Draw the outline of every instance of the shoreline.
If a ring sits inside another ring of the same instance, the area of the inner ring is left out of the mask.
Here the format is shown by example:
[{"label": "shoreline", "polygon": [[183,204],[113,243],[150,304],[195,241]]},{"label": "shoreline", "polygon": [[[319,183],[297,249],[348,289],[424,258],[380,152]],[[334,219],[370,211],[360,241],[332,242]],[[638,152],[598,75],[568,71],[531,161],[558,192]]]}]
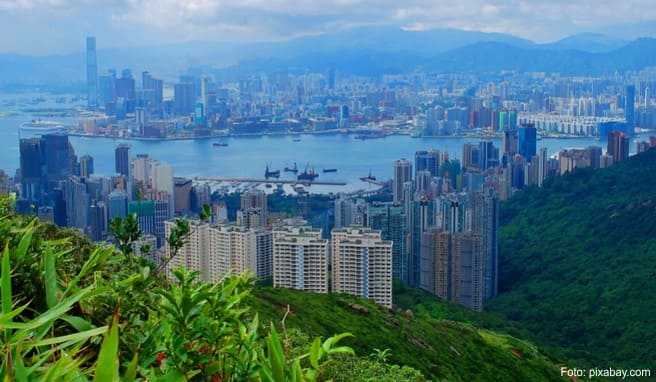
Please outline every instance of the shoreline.
[{"label": "shoreline", "polygon": [[[357,135],[361,132],[354,131],[328,130],[330,131],[309,132],[253,133],[242,133],[223,135],[216,135],[192,137],[167,137],[159,138],[137,137],[120,137],[101,135],[94,135],[72,132],[66,132],[70,136],[85,138],[101,138],[113,140],[130,141],[162,142],[171,141],[192,141],[215,140],[235,138],[259,138],[272,136],[273,137],[297,137],[305,135]],[[435,139],[478,139],[482,140],[499,139],[503,138],[499,135],[470,135],[464,134],[433,136],[415,136],[408,132],[395,132],[384,135],[386,136],[363,139],[363,141],[383,139],[390,136],[408,136],[414,139],[424,138]],[[548,140],[557,139],[600,139],[600,137],[590,136],[573,136],[569,135],[559,136],[542,136],[538,135],[540,141],[542,139]]]}]

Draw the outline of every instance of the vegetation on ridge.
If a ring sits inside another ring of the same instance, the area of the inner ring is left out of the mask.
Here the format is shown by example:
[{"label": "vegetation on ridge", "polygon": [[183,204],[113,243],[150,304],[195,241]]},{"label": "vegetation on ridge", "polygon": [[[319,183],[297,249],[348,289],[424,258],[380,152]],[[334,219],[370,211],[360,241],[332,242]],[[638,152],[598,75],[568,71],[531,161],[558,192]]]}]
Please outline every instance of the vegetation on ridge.
[{"label": "vegetation on ridge", "polygon": [[528,189],[519,193],[502,206],[502,226],[500,232],[501,274],[500,281],[501,295],[488,305],[488,310],[505,318],[527,338],[560,351],[566,358],[583,366],[606,366],[644,368],[652,364],[656,350],[656,272],[656,150],[652,149],[605,169],[579,169],[570,174],[549,179],[542,189]]},{"label": "vegetation on ridge", "polygon": [[[27,381],[49,379],[54,381],[119,380],[182,381],[186,380],[323,381],[424,381],[423,374],[434,380],[558,380],[557,369],[530,344],[459,323],[412,317],[411,313],[392,312],[365,300],[343,295],[320,295],[257,286],[252,294],[252,281],[244,276],[231,278],[213,286],[197,281],[195,274],[181,270],[174,272],[176,283],[162,276],[154,265],[132,254],[128,248],[137,236],[129,220],[113,223],[126,254],[111,246],[93,245],[75,231],[57,228],[28,217],[14,215],[7,198],[0,200],[0,242],[3,246],[0,326],[2,357],[0,376],[5,380]],[[186,229],[181,222],[179,236],[173,235],[172,245],[183,243]]]}]

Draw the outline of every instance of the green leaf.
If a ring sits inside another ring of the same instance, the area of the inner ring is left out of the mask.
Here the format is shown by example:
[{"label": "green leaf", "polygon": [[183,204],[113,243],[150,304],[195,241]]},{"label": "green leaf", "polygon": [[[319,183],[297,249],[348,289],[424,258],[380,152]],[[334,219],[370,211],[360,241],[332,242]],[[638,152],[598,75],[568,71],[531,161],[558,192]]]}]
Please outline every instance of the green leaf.
[{"label": "green leaf", "polygon": [[92,337],[105,333],[107,330],[107,326],[101,327],[85,331],[62,336],[49,338],[42,340],[34,342],[32,345],[36,347],[57,344],[70,341],[74,343],[84,341]]},{"label": "green leaf", "polygon": [[285,356],[282,344],[274,325],[272,323],[271,329],[268,340],[267,340],[269,360],[271,364],[272,374],[275,381],[284,381],[284,372],[286,364],[285,360]]},{"label": "green leaf", "polygon": [[111,324],[109,330],[106,334],[101,347],[95,369],[94,382],[113,382],[118,380],[118,368],[119,364],[118,357],[118,345],[119,341],[118,328],[118,313],[115,313]]},{"label": "green leaf", "polygon": [[2,314],[8,314],[11,312],[13,303],[12,299],[11,280],[11,274],[10,255],[8,242],[5,247],[2,260],[1,273],[2,280],[1,285]]},{"label": "green leaf", "polygon": [[127,382],[131,382],[136,380],[137,375],[138,359],[138,355],[136,352],[133,357],[126,370],[125,377],[124,375],[123,381]]},{"label": "green leaf", "polygon": [[318,362],[322,355],[321,340],[318,336],[313,342],[311,346],[310,353],[310,362],[313,368],[317,369],[320,367],[319,366]]},{"label": "green leaf", "polygon": [[94,286],[90,286],[63,300],[53,308],[48,310],[29,322],[23,323],[15,323],[11,322],[9,323],[0,322],[0,328],[20,329],[24,331],[29,335],[29,331],[33,330],[42,326],[43,325],[61,317],[65,313],[77,302],[92,292]]},{"label": "green leaf", "polygon": [[91,323],[86,320],[85,319],[78,316],[65,315],[61,317],[61,319],[68,323],[74,328],[79,331],[84,331],[93,329],[94,327]]},{"label": "green leaf", "polygon": [[14,375],[16,382],[28,382],[28,370],[26,369],[20,352],[16,352],[14,359]]},{"label": "green leaf", "polygon": [[46,300],[48,308],[52,308],[56,305],[58,301],[57,297],[58,289],[57,280],[56,263],[57,253],[51,248],[47,248],[44,254],[45,285],[46,293]]},{"label": "green leaf", "polygon": [[26,255],[28,250],[31,243],[32,237],[34,230],[35,220],[33,220],[28,226],[22,236],[16,251],[16,255],[18,259],[23,259]]}]

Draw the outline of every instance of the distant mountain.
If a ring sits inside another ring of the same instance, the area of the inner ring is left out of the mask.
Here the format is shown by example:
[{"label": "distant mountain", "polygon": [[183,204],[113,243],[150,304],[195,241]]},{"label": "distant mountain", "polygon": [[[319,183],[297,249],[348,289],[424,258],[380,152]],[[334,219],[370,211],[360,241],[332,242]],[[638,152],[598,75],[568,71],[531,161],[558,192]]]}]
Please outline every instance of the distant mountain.
[{"label": "distant mountain", "polygon": [[[654,64],[654,39],[640,39],[626,44],[622,39],[596,33],[580,34],[547,44],[539,44],[506,34],[444,29],[409,31],[391,27],[363,27],[353,29],[296,38],[288,41],[249,43],[195,42],[133,48],[119,48],[103,49],[99,40],[98,60],[101,73],[110,67],[115,69],[130,68],[136,73],[147,70],[169,81],[175,80],[182,71],[190,67],[203,67],[208,70],[221,69],[220,74],[284,71],[294,72],[321,71],[332,68],[345,73],[373,76],[389,73],[399,73],[422,69],[447,72],[512,70],[558,72],[569,74],[595,74],[643,68]],[[51,83],[82,82],[84,78],[84,53],[41,57],[0,54],[0,84],[15,83]]]},{"label": "distant mountain", "polygon": [[265,43],[256,45],[261,48],[268,46],[266,57],[293,57],[304,52],[322,51],[322,53],[360,51],[382,53],[410,53],[421,56],[430,57],[438,53],[447,51],[479,42],[501,42],[514,46],[529,47],[535,44],[531,41],[505,34],[458,30],[459,29],[434,29],[422,31],[409,31],[394,27],[361,27],[338,32],[298,38],[285,42],[271,44]]},{"label": "distant mountain", "polygon": [[656,39],[644,38],[630,43],[620,48],[607,52],[593,53],[574,50],[528,49],[492,42],[478,43],[451,51],[438,56],[428,64],[429,68],[440,71],[494,71],[507,70],[557,72],[570,75],[596,74],[611,73],[618,71],[637,70],[656,65]]},{"label": "distant mountain", "polygon": [[422,52],[413,51],[403,52],[388,52],[370,51],[352,48],[335,53],[316,49],[305,54],[283,59],[277,58],[247,60],[241,63],[237,69],[248,72],[272,71],[289,69],[320,71],[333,67],[342,72],[363,75],[378,75],[386,73],[401,73],[420,69],[439,72],[497,72],[503,70],[557,72],[569,75],[578,75],[612,73],[616,71],[637,70],[656,65],[656,39],[642,38],[612,51],[595,53],[576,50],[550,49],[537,46],[522,47],[501,42],[480,42],[429,56]]},{"label": "distant mountain", "polygon": [[627,41],[622,39],[610,37],[600,33],[583,33],[570,36],[554,42],[538,45],[537,47],[544,49],[559,50],[575,50],[595,53],[602,52],[608,52],[627,45]]},{"label": "distant mountain", "polygon": [[[175,79],[182,70],[190,66],[225,67],[255,60],[266,63],[270,60],[285,61],[293,68],[302,63],[297,58],[331,57],[328,62],[339,66],[339,58],[347,58],[345,64],[359,66],[363,65],[348,60],[349,56],[360,61],[359,53],[364,53],[379,60],[388,60],[388,55],[409,56],[402,60],[405,66],[411,65],[410,57],[427,58],[439,53],[478,42],[487,41],[501,42],[514,46],[528,47],[532,45],[531,41],[504,34],[448,29],[439,29],[417,32],[391,27],[363,27],[319,35],[300,37],[287,41],[250,43],[194,42],[132,48],[102,48],[102,41],[99,41],[98,60],[100,70],[130,68],[136,73],[146,69],[167,79]],[[56,83],[82,81],[84,77],[84,52],[74,54],[42,57],[0,54],[0,83]],[[395,65],[384,66],[378,71],[392,70]]]}]

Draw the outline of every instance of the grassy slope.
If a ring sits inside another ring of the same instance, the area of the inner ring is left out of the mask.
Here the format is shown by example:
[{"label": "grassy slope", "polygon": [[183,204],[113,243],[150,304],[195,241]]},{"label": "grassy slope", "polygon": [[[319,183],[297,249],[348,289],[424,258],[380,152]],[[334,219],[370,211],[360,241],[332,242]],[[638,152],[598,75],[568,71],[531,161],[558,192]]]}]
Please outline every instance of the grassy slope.
[{"label": "grassy slope", "polygon": [[319,335],[324,337],[342,332],[350,332],[356,336],[349,343],[361,355],[372,353],[374,349],[391,349],[391,362],[413,367],[421,371],[429,378],[436,380],[463,381],[490,380],[519,381],[560,380],[558,369],[531,344],[485,330],[480,330],[468,324],[445,320],[436,320],[425,315],[415,316],[392,312],[367,301],[344,295],[324,295],[261,287],[256,292],[252,304],[264,320],[276,321],[282,319],[288,303],[291,311],[286,320],[287,327],[296,327],[311,336]]},{"label": "grassy slope", "polygon": [[542,189],[523,191],[504,205],[500,238],[501,246],[501,295],[490,304],[488,310],[509,319],[511,325],[520,327],[542,345],[563,348],[566,358],[583,364],[605,366],[645,367],[653,361],[656,348],[656,228],[656,149],[603,170],[586,170],[554,179]]}]

